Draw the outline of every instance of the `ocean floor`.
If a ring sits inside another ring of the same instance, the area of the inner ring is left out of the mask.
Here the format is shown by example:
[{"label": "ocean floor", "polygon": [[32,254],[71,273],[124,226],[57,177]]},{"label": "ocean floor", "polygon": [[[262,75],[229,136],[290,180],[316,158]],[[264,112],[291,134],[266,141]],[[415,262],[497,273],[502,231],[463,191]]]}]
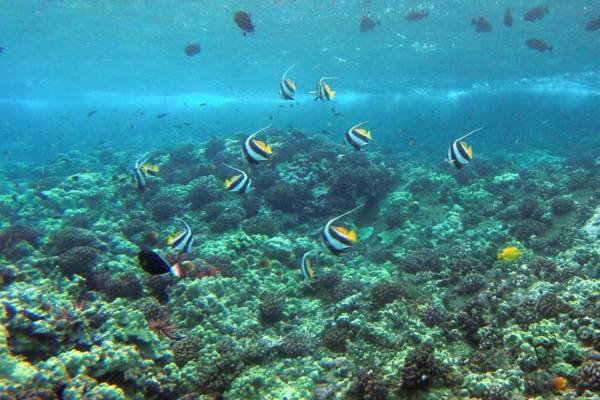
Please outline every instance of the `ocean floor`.
[{"label": "ocean floor", "polygon": [[[595,399],[600,397],[600,159],[596,157],[558,158],[539,152],[511,163],[500,153],[482,155],[461,171],[447,165],[413,161],[404,154],[383,154],[374,146],[357,151],[296,130],[286,132],[273,129],[263,135],[274,148],[271,161],[250,167],[241,156],[241,136],[159,150],[152,161],[160,170],[143,192],[135,189],[128,168],[141,154],[100,150],[85,154],[71,152],[46,166],[13,165],[0,171],[0,302],[0,399],[459,399]],[[320,244],[320,228],[332,218],[363,203],[363,208],[337,222],[358,231],[359,242],[343,255],[333,256]],[[148,274],[138,265],[137,254],[141,245],[152,247],[183,267],[184,277]],[[187,221],[196,238],[188,255],[170,251],[166,239],[181,227],[174,217]],[[223,163],[248,171],[255,189],[247,194],[230,193],[222,185],[233,173]],[[299,268],[303,253],[320,249],[314,258],[314,278],[305,280]]]}]

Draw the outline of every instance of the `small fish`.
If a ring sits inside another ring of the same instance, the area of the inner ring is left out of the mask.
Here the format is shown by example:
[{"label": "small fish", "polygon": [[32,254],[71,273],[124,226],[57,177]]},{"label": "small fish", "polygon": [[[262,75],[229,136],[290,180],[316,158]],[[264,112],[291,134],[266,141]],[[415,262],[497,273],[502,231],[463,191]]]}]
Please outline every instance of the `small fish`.
[{"label": "small fish", "polygon": [[269,125],[253,133],[244,141],[242,146],[243,154],[247,161],[251,164],[257,164],[262,161],[267,161],[271,157],[272,153],[272,147],[264,142],[259,140],[255,140],[254,136],[270,127]]},{"label": "small fish", "polygon": [[332,90],[328,83],[324,80],[331,79],[340,79],[336,77],[323,77],[319,79],[316,85],[316,90],[309,92],[316,95],[314,101],[320,100],[323,101],[329,101],[336,97],[336,92]]},{"label": "small fish", "polygon": [[291,79],[287,78],[287,75],[289,72],[296,65],[292,65],[286,70],[282,76],[280,83],[280,97],[286,100],[294,100],[295,92],[297,87],[295,82]]},{"label": "small fish", "polygon": [[252,181],[248,174],[241,170],[231,166],[227,164],[223,164],[229,168],[239,172],[241,175],[235,175],[228,179],[224,180],[224,186],[228,191],[243,194],[249,193],[252,189]]},{"label": "small fish", "polygon": [[512,27],[513,23],[513,18],[512,13],[510,8],[507,8],[504,15],[504,25],[507,27]]},{"label": "small fish", "polygon": [[377,24],[380,23],[375,21],[370,16],[366,15],[361,17],[359,29],[360,32],[363,33],[370,31],[372,31]]},{"label": "small fish", "polygon": [[600,15],[598,18],[591,20],[590,21],[586,23],[585,30],[590,31],[595,31],[600,29]]},{"label": "small fish", "polygon": [[154,165],[148,164],[149,156],[145,155],[135,161],[132,169],[132,173],[135,185],[138,190],[143,191],[146,187],[148,183],[148,175],[155,175],[158,171],[158,167]]},{"label": "small fish", "polygon": [[356,150],[360,150],[362,146],[364,146],[370,143],[372,139],[372,135],[371,131],[365,128],[359,127],[369,121],[364,121],[351,127],[346,133],[344,138],[345,143],[351,146]]},{"label": "small fish", "polygon": [[417,145],[417,141],[414,139],[410,139],[408,143],[410,147],[415,147]]},{"label": "small fish", "polygon": [[172,266],[169,263],[166,259],[152,249],[146,247],[142,247],[137,255],[139,263],[143,270],[152,275],[158,275],[170,273],[178,277],[182,277],[182,271],[180,266],[178,263]]},{"label": "small fish", "polygon": [[488,33],[492,31],[492,24],[488,21],[482,16],[481,16],[477,19],[473,18],[471,22],[472,25],[475,25],[477,34],[478,33]]},{"label": "small fish", "polygon": [[355,211],[364,206],[364,203],[328,221],[322,228],[322,238],[325,245],[332,254],[337,255],[348,250],[358,242],[358,233],[353,229],[348,229],[342,226],[333,226],[332,224],[337,220]]},{"label": "small fish", "polygon": [[428,12],[425,10],[412,10],[405,16],[405,20],[408,21],[417,21],[422,20],[428,17]]},{"label": "small fish", "polygon": [[167,243],[171,248],[172,250],[186,253],[190,253],[189,252],[194,240],[194,236],[192,231],[189,225],[183,220],[178,218],[173,218],[184,225],[184,230],[174,235],[169,236],[167,239]]},{"label": "small fish", "polygon": [[50,200],[49,196],[44,193],[40,191],[39,191],[35,193],[35,196],[39,198],[44,201],[46,201]]},{"label": "small fish", "polygon": [[553,50],[553,46],[547,44],[543,39],[535,38],[531,38],[525,41],[525,43],[527,47],[533,50],[536,50],[543,53],[543,52],[547,51],[552,52]]},{"label": "small fish", "polygon": [[200,107],[205,106],[208,104],[204,102],[202,103],[200,103],[199,106],[202,106]]},{"label": "small fish", "polygon": [[187,45],[184,49],[185,54],[190,57],[192,57],[201,52],[201,47],[199,43],[192,42]]},{"label": "small fish", "polygon": [[160,171],[160,167],[158,165],[154,164],[144,163],[141,167],[144,173],[151,176],[157,176]]},{"label": "small fish", "polygon": [[0,47],[0,54],[6,49],[4,47]]},{"label": "small fish", "polygon": [[306,281],[313,278],[315,274],[313,266],[313,263],[311,258],[310,255],[314,250],[310,250],[303,254],[301,261],[301,266],[300,266],[303,277]]},{"label": "small fish", "polygon": [[447,161],[451,163],[456,169],[461,169],[471,161],[473,157],[473,151],[472,147],[462,140],[484,128],[482,127],[469,132],[463,136],[455,140],[450,146],[448,150],[448,156]]},{"label": "small fish", "polygon": [[90,117],[94,115],[98,110],[94,110],[90,111],[86,114],[88,118],[89,117]]},{"label": "small fish", "polygon": [[248,33],[252,33],[255,31],[255,27],[252,23],[250,14],[243,11],[237,11],[234,15],[234,21],[243,32],[244,37]]},{"label": "small fish", "polygon": [[169,113],[161,113],[156,116],[157,119],[161,119],[169,115]]},{"label": "small fish", "polygon": [[532,22],[530,21],[542,20],[545,15],[548,14],[549,10],[548,6],[539,6],[531,9],[524,13],[523,18],[523,20]]},{"label": "small fish", "polygon": [[510,262],[514,261],[520,258],[522,254],[518,247],[512,246],[504,248],[499,254],[498,252],[497,256],[498,260],[502,260],[505,261]]}]

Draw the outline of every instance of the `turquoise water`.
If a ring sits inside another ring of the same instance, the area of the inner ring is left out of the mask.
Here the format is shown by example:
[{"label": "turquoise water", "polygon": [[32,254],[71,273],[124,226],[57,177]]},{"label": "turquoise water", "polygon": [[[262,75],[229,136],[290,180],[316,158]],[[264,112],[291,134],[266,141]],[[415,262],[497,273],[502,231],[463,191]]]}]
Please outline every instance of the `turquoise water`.
[{"label": "turquoise water", "polygon": [[[509,1],[257,0],[252,1],[164,0],[0,0],[0,206],[0,389],[0,399],[449,399],[596,398],[600,392],[600,312],[596,303],[600,292],[600,31],[585,30],[586,23],[600,17],[598,0]],[[320,230],[330,219],[362,203],[367,205],[335,223],[359,236],[348,252],[335,256],[320,245]],[[164,256],[167,267],[183,264],[183,277],[151,276],[138,261],[138,251],[148,246]],[[243,139],[270,124],[258,138],[274,146],[270,161],[251,166],[240,156]],[[463,134],[484,127],[466,140],[475,152],[470,164],[459,171],[445,161],[450,144]],[[143,191],[131,185],[133,161],[153,150],[158,153],[148,162],[159,169]],[[343,144],[344,133],[365,119],[374,139],[358,152]],[[223,163],[248,171],[254,190],[238,196],[222,186],[233,173]],[[196,237],[189,254],[171,249],[167,238],[180,228],[184,219]],[[320,77],[338,77],[327,81],[338,94],[330,102],[315,101],[312,91]],[[283,72],[294,64],[288,76],[297,83],[296,100],[285,102],[278,94]],[[245,35],[232,18],[239,9],[250,13],[256,31]],[[522,21],[524,12],[545,4],[550,12],[537,22]],[[476,33],[471,20],[483,16],[494,26],[490,33]],[[299,267],[305,254],[314,255],[314,276],[302,275]],[[543,39],[554,50],[541,52],[525,45],[529,38]],[[372,31],[359,32],[361,17],[368,15],[377,23]],[[409,22],[404,17],[413,10],[427,10],[428,18]],[[183,51],[190,42],[200,44],[200,53],[190,57]],[[509,6],[515,23],[507,28],[502,20]],[[515,248],[515,260],[502,254]]]}]

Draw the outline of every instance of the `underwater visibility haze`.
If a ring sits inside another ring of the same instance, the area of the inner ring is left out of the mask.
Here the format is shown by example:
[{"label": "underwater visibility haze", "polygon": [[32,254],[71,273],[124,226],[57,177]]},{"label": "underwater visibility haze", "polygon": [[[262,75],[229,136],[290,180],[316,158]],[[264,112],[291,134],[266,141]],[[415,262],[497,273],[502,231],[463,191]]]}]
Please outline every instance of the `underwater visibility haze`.
[{"label": "underwater visibility haze", "polygon": [[484,399],[600,399],[600,4],[599,0],[496,1],[288,0],[220,1],[198,0],[0,0],[0,353],[0,399],[270,399],[285,400]]}]

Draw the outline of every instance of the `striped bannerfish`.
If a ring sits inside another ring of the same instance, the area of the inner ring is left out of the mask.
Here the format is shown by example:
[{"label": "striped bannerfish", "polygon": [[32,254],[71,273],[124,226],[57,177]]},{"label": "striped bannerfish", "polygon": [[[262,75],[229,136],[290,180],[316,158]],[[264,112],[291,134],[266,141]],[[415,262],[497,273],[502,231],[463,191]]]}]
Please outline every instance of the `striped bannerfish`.
[{"label": "striped bannerfish", "polygon": [[272,154],[272,149],[270,145],[268,145],[262,141],[256,140],[254,138],[257,134],[269,128],[270,125],[253,133],[244,141],[242,146],[243,154],[247,161],[251,164],[258,164],[259,162],[268,160]]},{"label": "striped bannerfish", "polygon": [[364,206],[364,203],[328,221],[322,229],[322,238],[325,245],[330,251],[332,254],[337,255],[351,248],[358,240],[358,236],[356,231],[352,229],[348,229],[342,226],[333,226],[332,224],[337,220],[355,211]]},{"label": "striped bannerfish", "polygon": [[315,94],[315,98],[314,101],[320,100],[323,101],[328,101],[333,99],[336,95],[336,91],[333,91],[329,85],[324,81],[327,79],[340,79],[337,77],[323,77],[319,79],[316,85],[316,90],[309,92]]},{"label": "striped bannerfish", "polygon": [[285,100],[294,100],[295,93],[296,89],[296,83],[291,79],[287,78],[287,75],[289,72],[295,65],[290,66],[284,73],[281,79],[280,86],[280,96]]},{"label": "striped bannerfish", "polygon": [[228,179],[224,180],[224,186],[228,191],[243,194],[249,193],[252,189],[252,181],[248,174],[241,170],[231,166],[227,164],[223,164],[229,168],[239,172],[241,175],[235,175]]},{"label": "striped bannerfish", "polygon": [[344,141],[355,149],[360,150],[362,146],[364,146],[370,143],[372,139],[371,131],[365,128],[359,127],[369,121],[364,121],[351,127],[346,133],[344,137]]},{"label": "striped bannerfish", "polygon": [[473,156],[473,151],[472,147],[462,140],[484,128],[482,127],[469,132],[463,136],[455,140],[451,145],[448,150],[448,156],[447,161],[451,163],[455,168],[460,169],[466,165],[472,160]]},{"label": "striped bannerfish", "polygon": [[176,251],[188,253],[193,243],[194,239],[193,233],[189,225],[183,220],[178,218],[174,218],[176,221],[181,222],[184,226],[184,230],[178,233],[167,238],[167,243],[171,248],[171,249]]},{"label": "striped bannerfish", "polygon": [[313,278],[315,273],[314,274],[313,264],[311,259],[309,255],[315,250],[310,250],[303,254],[301,261],[301,271],[303,276],[305,280],[311,279]]},{"label": "striped bannerfish", "polygon": [[133,166],[133,177],[135,186],[138,190],[143,191],[148,183],[148,175],[147,170],[145,166],[148,161],[150,157],[148,155],[144,155],[144,156],[136,160]]}]

